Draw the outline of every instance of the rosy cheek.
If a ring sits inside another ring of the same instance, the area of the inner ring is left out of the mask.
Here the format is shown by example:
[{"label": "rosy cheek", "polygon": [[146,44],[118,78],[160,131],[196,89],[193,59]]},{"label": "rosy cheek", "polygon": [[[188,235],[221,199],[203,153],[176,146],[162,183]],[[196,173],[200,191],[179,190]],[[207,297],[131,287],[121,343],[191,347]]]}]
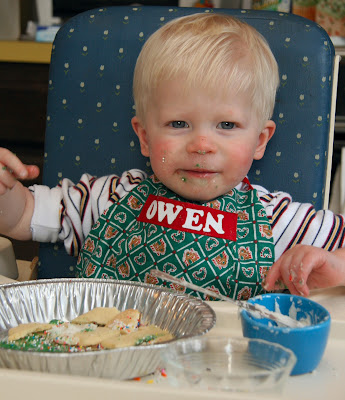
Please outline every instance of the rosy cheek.
[{"label": "rosy cheek", "polygon": [[153,158],[157,160],[163,160],[163,162],[167,160],[169,155],[173,153],[174,147],[175,147],[172,141],[169,141],[165,140],[163,141],[156,141],[151,148],[151,159]]},{"label": "rosy cheek", "polygon": [[253,155],[254,155],[249,146],[244,145],[242,145],[237,146],[233,146],[236,150],[231,158],[241,165],[247,165],[252,163],[253,159]]}]

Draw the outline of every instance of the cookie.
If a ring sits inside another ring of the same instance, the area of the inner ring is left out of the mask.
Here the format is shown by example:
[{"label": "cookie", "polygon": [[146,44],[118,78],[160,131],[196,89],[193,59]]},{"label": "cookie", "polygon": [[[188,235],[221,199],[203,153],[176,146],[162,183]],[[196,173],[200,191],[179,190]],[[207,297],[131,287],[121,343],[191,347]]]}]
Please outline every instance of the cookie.
[{"label": "cookie", "polygon": [[20,350],[48,352],[74,352],[95,351],[105,349],[112,349],[166,342],[175,338],[169,332],[154,325],[144,326],[140,322],[141,314],[138,310],[130,309],[120,312],[114,307],[98,307],[76,318],[72,322],[68,322],[57,320],[53,320],[48,323],[38,323],[34,322],[20,325],[9,330],[9,338],[0,343],[0,348],[8,348],[13,349],[16,345],[16,349]]},{"label": "cookie", "polygon": [[110,321],[114,320],[115,316],[121,312],[114,307],[97,307],[75,318],[71,322],[75,324],[83,324],[94,323],[101,326],[107,325]]},{"label": "cookie", "polygon": [[26,337],[27,335],[39,332],[42,332],[46,330],[49,330],[54,326],[48,323],[30,322],[32,323],[25,323],[9,329],[8,338],[9,341],[12,341],[20,339]]},{"label": "cookie", "polygon": [[97,324],[72,324],[67,322],[62,324],[54,326],[48,333],[48,339],[55,343],[64,345],[65,344],[72,346],[78,345],[79,341],[79,334],[84,331],[88,331],[89,332],[93,331],[97,329]]},{"label": "cookie", "polygon": [[155,339],[154,339],[153,343],[157,344],[160,343],[165,343],[169,341],[174,339],[175,337],[169,332],[165,331],[165,334],[161,336],[159,336]]},{"label": "cookie", "polygon": [[105,327],[98,327],[93,331],[85,331],[81,332],[78,334],[76,336],[78,340],[78,345],[86,347],[91,346],[96,346],[102,342],[104,340],[110,339],[110,340],[119,336],[120,336],[120,332],[119,331],[115,331]]},{"label": "cookie", "polygon": [[128,309],[116,315],[115,319],[105,325],[111,329],[115,330],[119,330],[122,334],[126,334],[134,331],[137,330],[138,326],[139,326],[140,322],[141,313],[137,310],[133,309]]},{"label": "cookie", "polygon": [[162,337],[168,335],[166,341],[173,339],[173,336],[169,332],[162,329],[158,327],[153,325],[148,325],[150,326],[141,327],[135,331],[130,333],[126,335],[121,335],[117,337],[104,339],[100,344],[106,349],[112,349],[140,345],[144,343],[150,342],[150,343],[154,342],[157,338]]},{"label": "cookie", "polygon": [[100,327],[95,324],[73,324],[68,322],[54,327],[48,334],[49,338],[54,342],[58,344],[66,344],[72,346],[82,346],[86,347],[93,346],[97,346],[103,340],[110,338],[114,338],[120,335],[120,331],[115,331],[110,329],[106,327]]}]

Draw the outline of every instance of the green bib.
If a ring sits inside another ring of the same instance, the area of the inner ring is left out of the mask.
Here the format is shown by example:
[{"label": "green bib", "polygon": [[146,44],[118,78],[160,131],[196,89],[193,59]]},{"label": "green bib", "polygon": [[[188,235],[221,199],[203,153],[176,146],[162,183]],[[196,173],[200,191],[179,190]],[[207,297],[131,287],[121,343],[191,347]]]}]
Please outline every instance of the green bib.
[{"label": "green bib", "polygon": [[[178,285],[161,280],[149,274],[151,269],[158,269],[182,279],[234,299],[247,299],[262,293],[261,283],[274,261],[274,246],[271,228],[265,210],[254,189],[247,183],[245,190],[234,189],[221,197],[206,203],[190,202],[180,198],[152,176],[141,183],[126,196],[106,210],[93,227],[88,236],[79,255],[77,266],[77,276],[81,277],[137,281],[165,286],[182,293],[188,293],[202,298],[200,294]],[[206,300],[211,300],[206,296],[202,296]]]}]

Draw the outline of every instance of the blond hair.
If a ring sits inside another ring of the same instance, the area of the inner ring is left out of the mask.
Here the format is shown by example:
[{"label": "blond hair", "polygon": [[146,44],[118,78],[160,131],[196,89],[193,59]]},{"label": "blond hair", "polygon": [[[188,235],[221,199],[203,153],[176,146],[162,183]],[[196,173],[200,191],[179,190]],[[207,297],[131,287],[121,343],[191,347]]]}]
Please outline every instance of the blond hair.
[{"label": "blond hair", "polygon": [[186,90],[190,90],[194,87],[201,87],[211,90],[219,90],[220,86],[225,92],[230,89],[240,93],[246,93],[250,96],[252,109],[262,123],[271,118],[273,113],[276,91],[279,84],[278,66],[268,44],[261,34],[248,24],[230,16],[212,13],[200,13],[179,18],[171,21],[151,35],[143,47],[137,61],[134,74],[133,91],[137,117],[145,124],[146,105],[155,90],[161,82],[182,78],[187,85]]}]

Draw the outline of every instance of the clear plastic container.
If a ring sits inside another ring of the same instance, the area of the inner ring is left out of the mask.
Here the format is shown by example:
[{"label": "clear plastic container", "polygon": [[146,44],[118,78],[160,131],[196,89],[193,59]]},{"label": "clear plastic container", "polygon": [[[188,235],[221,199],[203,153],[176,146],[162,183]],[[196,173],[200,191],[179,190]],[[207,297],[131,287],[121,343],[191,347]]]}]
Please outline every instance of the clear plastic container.
[{"label": "clear plastic container", "polygon": [[221,391],[252,392],[260,391],[281,392],[288,377],[296,361],[293,352],[279,345],[258,339],[236,338],[206,336],[197,338],[183,340],[170,344],[162,355],[163,360],[167,373],[168,380],[171,385],[178,388],[185,387]]}]

